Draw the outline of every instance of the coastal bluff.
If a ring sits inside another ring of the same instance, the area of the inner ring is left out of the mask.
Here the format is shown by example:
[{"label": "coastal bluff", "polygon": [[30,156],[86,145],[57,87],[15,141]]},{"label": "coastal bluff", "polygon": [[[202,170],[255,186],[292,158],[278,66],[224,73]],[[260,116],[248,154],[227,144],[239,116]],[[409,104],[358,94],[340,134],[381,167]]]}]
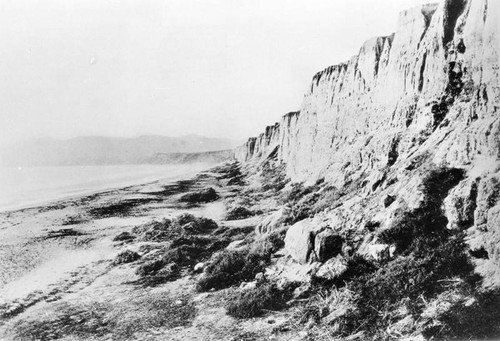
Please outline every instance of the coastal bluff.
[{"label": "coastal bluff", "polygon": [[[388,36],[373,38],[365,42],[356,55],[344,63],[328,67],[314,76],[299,110],[282,116],[281,121],[267,127],[264,132],[236,149],[235,156],[253,178],[266,183],[277,181],[289,194],[281,209],[272,214],[256,230],[257,234],[265,235],[286,227],[285,252],[298,266],[291,277],[306,273],[339,286],[356,287],[358,316],[350,318],[380,323],[398,335],[418,335],[423,339],[436,335],[430,329],[451,330],[456,327],[462,331],[454,337],[486,336],[477,324],[469,330],[470,315],[462,314],[473,307],[487,325],[496,324],[484,317],[491,312],[477,294],[467,296],[462,289],[441,288],[441,282],[474,283],[475,293],[498,292],[500,283],[500,2],[484,0],[446,0],[441,3],[421,6],[400,13],[398,31]],[[413,301],[419,296],[429,299],[410,315],[390,313],[390,309],[399,309],[406,300]],[[383,322],[371,318],[373,311],[362,312],[367,304],[392,316]],[[454,319],[455,327],[436,317],[444,311]],[[375,264],[375,271],[359,264]],[[341,310],[331,321],[347,314]],[[468,282],[473,276],[479,276],[480,280]],[[430,264],[447,263],[443,268]],[[438,273],[445,277],[429,279]]]}]

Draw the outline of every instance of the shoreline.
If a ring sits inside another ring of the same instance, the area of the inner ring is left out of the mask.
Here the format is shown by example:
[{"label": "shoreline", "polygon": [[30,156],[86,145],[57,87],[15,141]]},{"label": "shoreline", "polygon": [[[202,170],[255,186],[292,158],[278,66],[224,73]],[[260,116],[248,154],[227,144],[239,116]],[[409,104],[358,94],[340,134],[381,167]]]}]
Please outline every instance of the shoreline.
[{"label": "shoreline", "polygon": [[23,210],[34,209],[54,205],[68,201],[76,200],[86,196],[101,194],[111,191],[123,190],[129,187],[153,184],[154,183],[160,181],[169,181],[174,182],[182,179],[186,177],[192,177],[199,173],[204,171],[214,166],[215,165],[209,165],[203,164],[203,166],[198,167],[194,170],[190,171],[187,173],[173,175],[171,176],[158,178],[154,180],[131,180],[120,184],[94,189],[85,190],[70,194],[62,194],[54,198],[48,199],[41,199],[27,203],[16,204],[5,206],[0,206],[0,214],[17,212]]}]

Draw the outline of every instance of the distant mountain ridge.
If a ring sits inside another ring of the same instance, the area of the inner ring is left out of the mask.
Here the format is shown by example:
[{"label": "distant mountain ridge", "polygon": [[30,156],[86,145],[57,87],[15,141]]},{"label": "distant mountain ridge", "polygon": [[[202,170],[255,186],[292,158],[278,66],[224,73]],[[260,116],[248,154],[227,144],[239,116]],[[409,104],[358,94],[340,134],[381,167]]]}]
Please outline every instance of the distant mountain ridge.
[{"label": "distant mountain ridge", "polygon": [[200,153],[232,149],[239,143],[235,141],[221,138],[211,138],[195,135],[191,135],[179,137],[172,137],[156,135],[147,135],[134,138],[128,138],[97,136],[85,136],[62,140],[47,138],[34,139],[25,141],[7,149],[0,150],[0,165],[7,166],[58,166],[91,165],[139,164],[159,163],[155,155],[161,154],[180,153]]}]

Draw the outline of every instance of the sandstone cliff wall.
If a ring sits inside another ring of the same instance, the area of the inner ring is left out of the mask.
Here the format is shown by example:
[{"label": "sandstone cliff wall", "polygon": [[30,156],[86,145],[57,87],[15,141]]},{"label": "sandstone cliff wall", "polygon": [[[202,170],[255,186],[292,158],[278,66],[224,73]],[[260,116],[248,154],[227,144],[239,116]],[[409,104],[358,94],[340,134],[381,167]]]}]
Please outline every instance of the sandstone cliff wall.
[{"label": "sandstone cliff wall", "polygon": [[358,54],[346,63],[327,68],[314,76],[299,113],[286,114],[279,124],[266,128],[266,132],[255,139],[250,139],[238,155],[238,159],[247,161],[263,155],[279,145],[279,159],[286,164],[288,175],[295,181],[312,181],[323,176],[337,184],[345,182],[347,177],[355,177],[372,170],[402,162],[410,156],[431,146],[436,162],[457,166],[469,164],[479,157],[497,158],[499,154],[499,121],[497,112],[500,100],[498,62],[499,32],[499,2],[483,0],[460,0],[408,10],[400,14],[398,31],[390,36],[370,39],[361,48]]},{"label": "sandstone cliff wall", "polygon": [[[360,184],[341,205],[300,223],[298,227],[289,229],[288,244],[301,243],[292,236],[295,230],[299,231],[329,228],[340,231],[350,230],[359,234],[358,253],[377,243],[377,235],[363,230],[367,223],[376,224],[382,229],[391,227],[399,212],[414,209],[421,205],[422,195],[419,187],[428,167],[447,167],[464,169],[466,177],[447,197],[444,203],[449,228],[466,229],[471,252],[484,248],[489,260],[479,266],[492,273],[500,272],[500,83],[499,75],[500,27],[500,2],[489,0],[448,0],[438,5],[427,5],[400,13],[398,30],[393,35],[369,39],[354,57],[345,63],[329,67],[314,76],[299,112],[287,114],[276,124],[238,149],[236,154],[237,160],[255,165],[271,154],[284,166],[291,181],[312,183],[321,178],[338,188]],[[394,197],[394,204],[381,205],[385,196]],[[491,276],[492,280],[500,283],[500,276]]]}]

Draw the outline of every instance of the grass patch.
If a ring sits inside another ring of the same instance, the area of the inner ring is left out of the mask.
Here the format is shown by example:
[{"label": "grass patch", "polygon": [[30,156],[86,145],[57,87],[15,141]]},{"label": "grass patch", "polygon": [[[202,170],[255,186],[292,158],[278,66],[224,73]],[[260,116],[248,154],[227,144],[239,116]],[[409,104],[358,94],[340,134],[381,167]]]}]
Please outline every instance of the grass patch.
[{"label": "grass patch", "polygon": [[[306,301],[300,305],[294,315],[295,320],[300,324],[306,324],[312,322],[317,325],[322,324],[329,324],[349,313],[354,307],[354,296],[353,292],[344,287],[340,289],[326,290],[322,288],[317,288],[315,293]],[[335,316],[330,315],[330,321],[327,315],[334,313]]]},{"label": "grass patch", "polygon": [[86,339],[92,339],[107,336],[120,340],[135,339],[134,335],[137,333],[146,332],[152,328],[164,327],[169,329],[177,327],[190,325],[196,314],[196,308],[188,296],[171,298],[162,293],[131,296],[127,301],[79,304],[59,303],[52,313],[39,314],[33,319],[22,320],[13,325],[13,329],[17,337],[22,340],[27,339],[45,341],[59,339],[67,337]]}]

